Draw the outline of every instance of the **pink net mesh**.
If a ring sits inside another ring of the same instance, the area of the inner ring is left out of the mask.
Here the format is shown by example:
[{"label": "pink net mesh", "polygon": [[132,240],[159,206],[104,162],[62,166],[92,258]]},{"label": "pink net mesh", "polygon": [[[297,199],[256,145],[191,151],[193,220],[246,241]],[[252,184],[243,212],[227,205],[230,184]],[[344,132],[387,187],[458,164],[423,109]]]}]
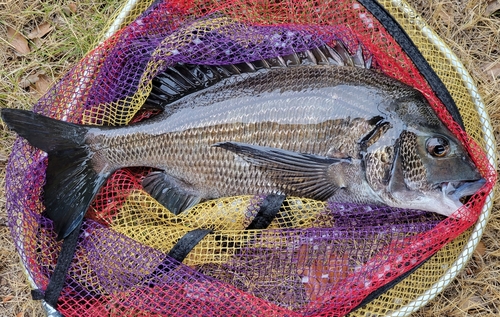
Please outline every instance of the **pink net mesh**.
[{"label": "pink net mesh", "polygon": [[[343,316],[357,306],[370,294],[413,268],[470,227],[476,220],[496,177],[481,148],[456,124],[412,62],[376,19],[356,1],[339,1],[318,5],[312,1],[260,1],[253,3],[236,0],[205,2],[177,0],[157,2],[137,19],[87,55],[35,105],[34,111],[76,123],[120,125],[148,116],[139,109],[149,93],[153,77],[167,67],[180,62],[211,65],[232,64],[291,54],[342,40],[352,52],[360,43],[366,53],[373,57],[373,67],[422,91],[439,116],[464,144],[487,182],[452,218],[446,218],[419,211],[350,204],[333,204],[290,198],[267,230],[245,230],[263,197],[223,198],[219,203],[230,207],[240,199],[241,226],[233,227],[217,219],[205,220],[218,229],[197,246],[183,264],[166,256],[172,245],[167,238],[171,234],[173,242],[190,230],[204,226],[196,220],[162,215],[162,209],[141,192],[141,179],[148,173],[146,169],[124,169],[115,173],[101,190],[86,216],[77,249],[56,309],[69,316]],[[51,221],[42,216],[46,158],[44,153],[29,146],[25,140],[17,139],[7,169],[7,205],[10,227],[20,255],[31,277],[40,289],[45,289],[56,264],[61,242],[56,242]],[[142,218],[136,215],[146,205],[152,217]],[[199,213],[213,208],[213,204],[200,207]]]}]

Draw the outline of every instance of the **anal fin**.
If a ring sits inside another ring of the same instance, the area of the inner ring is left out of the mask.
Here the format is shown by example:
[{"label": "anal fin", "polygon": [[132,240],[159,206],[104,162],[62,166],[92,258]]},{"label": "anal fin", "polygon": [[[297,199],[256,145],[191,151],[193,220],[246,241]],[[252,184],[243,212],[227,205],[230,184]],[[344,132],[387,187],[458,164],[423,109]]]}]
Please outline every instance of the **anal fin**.
[{"label": "anal fin", "polygon": [[182,181],[162,171],[157,171],[149,174],[145,177],[142,183],[144,190],[170,211],[176,215],[187,209],[188,209],[195,205],[201,201],[201,197],[194,192],[189,186]]}]

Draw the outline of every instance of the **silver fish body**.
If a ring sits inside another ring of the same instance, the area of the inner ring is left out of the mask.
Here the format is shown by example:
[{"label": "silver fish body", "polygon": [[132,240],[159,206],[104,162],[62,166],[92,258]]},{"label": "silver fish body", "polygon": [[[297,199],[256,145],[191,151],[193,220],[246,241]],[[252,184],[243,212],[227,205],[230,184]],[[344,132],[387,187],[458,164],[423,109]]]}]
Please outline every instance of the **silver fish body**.
[{"label": "silver fish body", "polygon": [[[420,92],[376,71],[355,67],[341,67],[329,65],[307,65],[296,67],[268,68],[223,79],[209,87],[187,95],[171,103],[163,113],[139,123],[121,127],[96,127],[72,125],[32,114],[31,118],[19,119],[19,112],[1,112],[6,123],[37,147],[49,152],[49,170],[52,146],[33,139],[44,138],[43,132],[33,135],[21,126],[36,119],[41,127],[62,125],[57,131],[72,129],[71,133],[60,134],[66,141],[57,142],[59,147],[78,147],[74,161],[82,166],[78,172],[64,172],[54,167],[45,192],[69,191],[68,195],[77,195],[83,186],[79,182],[85,182],[93,191],[86,196],[92,198],[110,174],[123,167],[148,166],[159,170],[144,178],[144,189],[174,213],[178,213],[203,200],[234,195],[278,193],[331,201],[365,203],[426,210],[448,216],[461,206],[460,198],[475,193],[484,182],[463,146],[441,122]],[[83,216],[81,202],[75,199],[64,206],[65,210],[79,209],[72,214],[66,216],[56,200],[49,197],[46,202],[49,217],[55,220],[60,239],[66,236]],[[38,132],[43,128],[30,127]],[[54,131],[45,137],[57,135]]]},{"label": "silver fish body", "polygon": [[[163,180],[189,195],[203,200],[227,196],[276,192],[333,201],[382,204],[400,207],[411,207],[449,215],[460,206],[458,201],[448,201],[442,190],[443,183],[477,180],[481,178],[459,142],[442,124],[418,91],[374,71],[351,67],[317,66],[263,70],[226,79],[207,89],[187,96],[170,105],[176,111],[162,114],[152,120],[123,128],[90,129],[86,139],[94,155],[92,163],[97,173],[108,174],[119,168],[131,166],[152,166],[164,172]],[[445,142],[447,154],[440,157],[429,153],[429,142]]]}]

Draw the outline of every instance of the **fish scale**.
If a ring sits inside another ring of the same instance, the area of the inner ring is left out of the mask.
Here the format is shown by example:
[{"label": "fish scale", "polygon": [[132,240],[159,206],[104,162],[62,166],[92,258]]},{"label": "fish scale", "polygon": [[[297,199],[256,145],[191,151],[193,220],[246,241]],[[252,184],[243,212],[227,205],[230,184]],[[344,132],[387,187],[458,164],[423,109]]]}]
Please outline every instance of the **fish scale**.
[{"label": "fish scale", "polygon": [[[277,60],[273,67],[257,69],[247,66],[226,67],[224,75],[212,77],[208,83],[187,80],[192,72],[214,70],[208,66],[178,66],[185,72],[173,72],[158,77],[167,85],[169,78],[183,84],[183,88],[170,87],[171,98],[162,104],[162,113],[133,125],[117,127],[98,127],[80,126],[17,110],[1,110],[4,121],[33,145],[48,152],[49,158],[45,196],[47,215],[53,220],[59,238],[65,237],[80,222],[97,191],[114,171],[124,167],[143,166],[156,168],[143,182],[144,189],[175,215],[204,200],[234,195],[279,193],[335,202],[360,203],[427,210],[449,216],[462,205],[454,191],[464,196],[473,194],[484,182],[462,145],[440,121],[420,92],[375,70],[352,66],[320,65],[315,61],[302,64],[301,60],[311,54],[283,59],[284,65]],[[161,95],[162,87],[158,87],[148,103]],[[359,66],[360,61],[350,60],[343,64]],[[419,161],[418,170],[411,169]]]}]

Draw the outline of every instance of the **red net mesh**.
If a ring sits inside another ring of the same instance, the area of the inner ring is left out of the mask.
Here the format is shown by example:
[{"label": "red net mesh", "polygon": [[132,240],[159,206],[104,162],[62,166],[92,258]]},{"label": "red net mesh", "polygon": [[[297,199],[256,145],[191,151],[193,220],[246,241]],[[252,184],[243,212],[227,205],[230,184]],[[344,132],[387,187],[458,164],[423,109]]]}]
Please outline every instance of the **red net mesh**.
[{"label": "red net mesh", "polygon": [[[463,142],[487,183],[451,219],[420,211],[349,204],[333,204],[289,197],[288,203],[267,230],[245,230],[262,201],[262,197],[231,197],[200,205],[188,216],[172,216],[141,190],[141,179],[148,173],[147,169],[124,169],[114,173],[101,190],[86,216],[75,257],[66,278],[66,285],[56,308],[66,316],[343,316],[357,306],[370,294],[413,268],[470,227],[476,220],[496,177],[481,148],[456,124],[412,62],[379,22],[356,1],[335,1],[318,4],[314,1],[186,1],[158,1],[136,20],[91,52],[38,102],[34,110],[53,117],[77,123],[119,125],[142,119],[145,114],[136,115],[151,90],[151,80],[160,71],[179,62],[217,65],[238,63],[285,55],[341,40],[352,52],[360,44],[373,59],[373,67],[421,91],[446,125]],[[50,221],[43,216],[42,189],[45,177],[46,156],[20,139],[16,141],[7,171],[7,205],[11,230],[20,254],[32,279],[41,290],[45,289],[55,266],[60,247]],[[174,243],[188,231],[209,226],[217,233],[202,240],[181,264],[166,255]]]}]

